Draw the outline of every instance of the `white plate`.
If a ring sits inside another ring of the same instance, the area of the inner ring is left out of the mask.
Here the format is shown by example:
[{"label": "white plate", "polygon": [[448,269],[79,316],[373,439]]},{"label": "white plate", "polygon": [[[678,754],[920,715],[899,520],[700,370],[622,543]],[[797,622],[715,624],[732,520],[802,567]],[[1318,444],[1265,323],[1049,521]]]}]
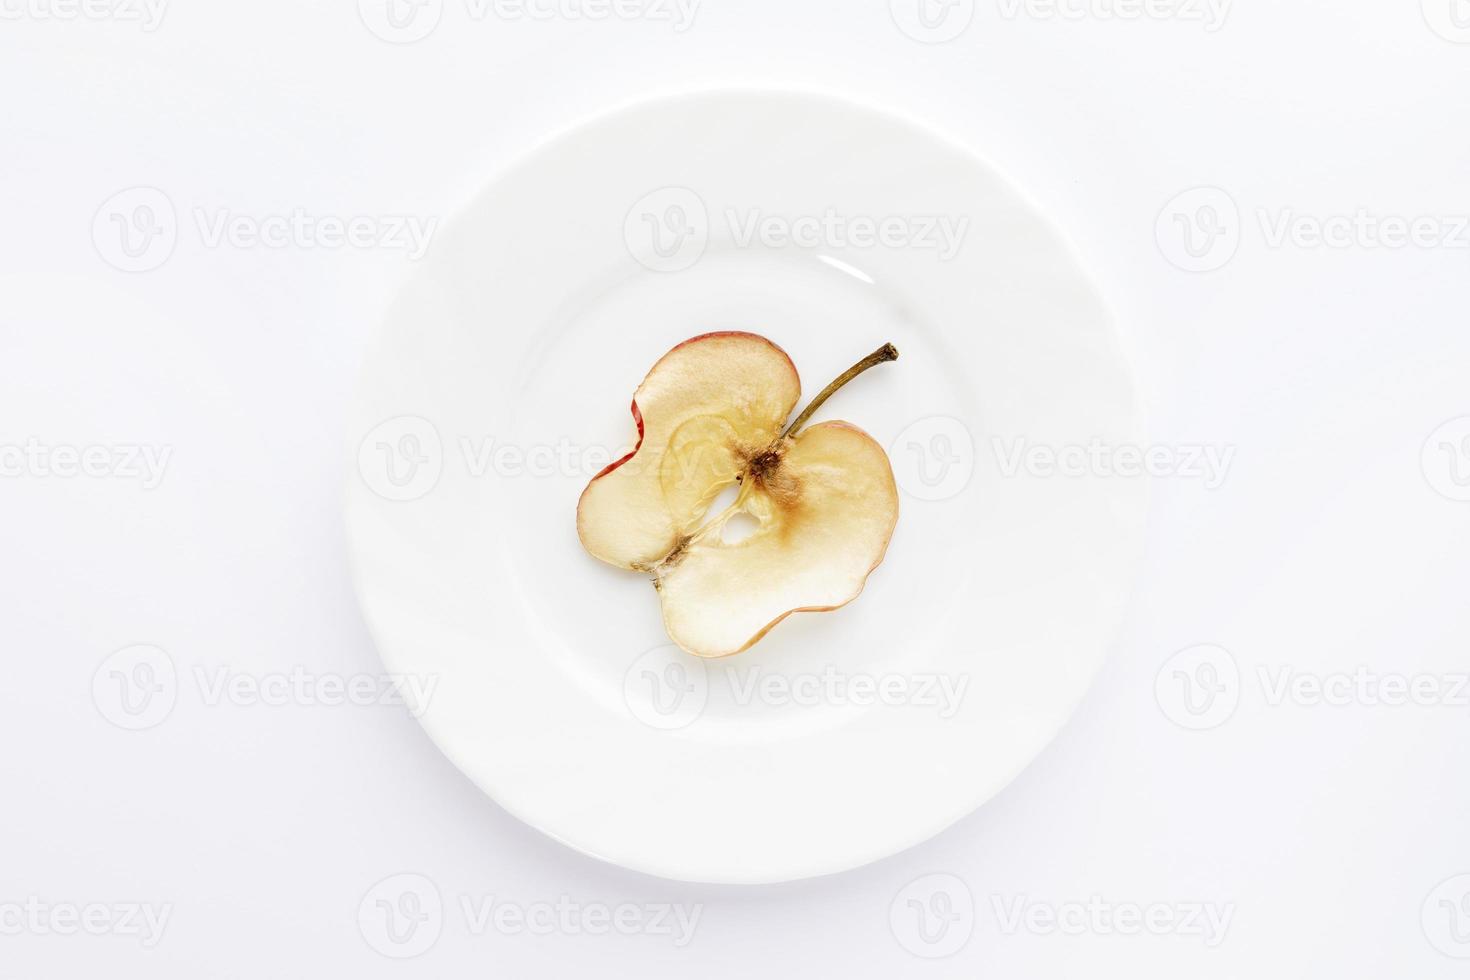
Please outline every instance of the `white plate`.
[{"label": "white plate", "polygon": [[[1015,189],[975,156],[902,119],[822,95],[725,91],[651,102],[595,120],[551,141],[494,182],[441,232],[370,353],[350,435],[354,458],[346,514],[358,592],[387,669],[436,683],[421,721],[448,757],[507,810],[578,850],[630,868],[678,879],[726,882],[780,881],[850,869],[928,838],[994,795],[1037,755],[1072,712],[1107,653],[1129,591],[1142,535],[1145,489],[1139,480],[1054,474],[1011,458],[1013,451],[1137,443],[1134,390],[1108,312],[1062,238]],[[817,417],[848,419],[888,445],[904,497],[889,554],[857,601],[835,612],[794,615],[745,655],[706,664],[670,649],[647,578],[600,564],[582,552],[573,526],[576,501],[589,476],[635,437],[628,400],[649,367],[676,342],[727,328],[763,333],[792,354],[808,398],[852,362],[889,339],[903,354],[843,390]],[[956,255],[944,254],[942,224],[969,221]],[[790,226],[804,243],[784,246],[769,229]],[[767,222],[766,234],[742,241],[752,214]]]}]

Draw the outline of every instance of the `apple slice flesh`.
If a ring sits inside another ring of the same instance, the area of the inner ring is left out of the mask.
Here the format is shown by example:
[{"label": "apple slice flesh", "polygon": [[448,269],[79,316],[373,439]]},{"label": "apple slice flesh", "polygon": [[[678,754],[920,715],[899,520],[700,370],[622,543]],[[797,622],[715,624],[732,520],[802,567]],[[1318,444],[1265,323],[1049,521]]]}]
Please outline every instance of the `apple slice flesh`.
[{"label": "apple slice flesh", "polygon": [[741,331],[705,334],[678,345],[655,364],[634,394],[632,410],[641,437],[634,451],[593,478],[578,503],[577,527],[582,544],[593,556],[619,567],[650,570],[700,529],[710,505],[723,489],[735,483],[752,458],[773,444],[801,394],[797,370],[783,350],[763,337]]},{"label": "apple slice flesh", "polygon": [[[687,652],[706,657],[728,656],[746,649],[792,612],[835,609],[859,595],[869,574],[882,560],[898,518],[898,493],[884,448],[862,430],[841,421],[811,426],[793,438],[781,440],[773,458],[746,475],[737,502],[655,569],[665,625],[670,637]],[[732,544],[723,540],[725,525],[738,513],[746,513],[760,525],[750,536]]]}]

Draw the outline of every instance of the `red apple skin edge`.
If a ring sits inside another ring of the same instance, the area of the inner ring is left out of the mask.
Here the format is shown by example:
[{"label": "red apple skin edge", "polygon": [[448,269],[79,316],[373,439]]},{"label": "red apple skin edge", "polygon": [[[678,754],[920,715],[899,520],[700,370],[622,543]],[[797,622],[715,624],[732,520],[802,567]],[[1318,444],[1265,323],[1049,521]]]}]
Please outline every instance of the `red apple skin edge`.
[{"label": "red apple skin edge", "polygon": [[[645,379],[656,371],[661,363],[673,354],[684,347],[703,340],[726,337],[743,337],[761,341],[773,348],[786,359],[793,373],[798,379],[798,401],[800,395],[799,374],[789,354],[767,338],[745,331],[716,331],[706,333],[687,339],[668,351],[645,375]],[[629,405],[636,424],[638,433],[638,440],[633,450],[621,458],[609,464],[593,477],[589,484],[611,473],[633,458],[641,448],[645,431],[642,414],[635,397]]]},{"label": "red apple skin edge", "polygon": [[605,467],[589,481],[589,485],[597,480],[619,468],[635,456],[641,447],[644,435],[644,424],[640,410],[635,398],[630,405],[630,409],[636,423],[638,434],[638,440],[633,449],[623,457],[611,463]]}]

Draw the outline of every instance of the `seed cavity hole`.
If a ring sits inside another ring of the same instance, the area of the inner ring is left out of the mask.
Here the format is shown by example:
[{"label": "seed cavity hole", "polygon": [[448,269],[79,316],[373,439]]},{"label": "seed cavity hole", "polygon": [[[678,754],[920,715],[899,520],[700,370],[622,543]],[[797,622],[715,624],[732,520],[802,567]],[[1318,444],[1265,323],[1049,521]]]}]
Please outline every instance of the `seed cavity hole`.
[{"label": "seed cavity hole", "polygon": [[735,504],[740,490],[739,484],[734,484],[722,490],[707,509],[699,526],[702,527],[708,524]]},{"label": "seed cavity hole", "polygon": [[747,513],[742,512],[733,515],[724,525],[721,530],[721,540],[726,544],[739,544],[753,535],[761,526],[759,521]]}]

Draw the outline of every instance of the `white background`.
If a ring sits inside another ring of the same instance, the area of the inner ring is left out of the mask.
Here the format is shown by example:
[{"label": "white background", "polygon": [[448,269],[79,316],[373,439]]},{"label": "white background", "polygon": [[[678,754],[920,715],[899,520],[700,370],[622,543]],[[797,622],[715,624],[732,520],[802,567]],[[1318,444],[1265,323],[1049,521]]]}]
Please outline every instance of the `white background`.
[{"label": "white background", "polygon": [[[1470,411],[1470,231],[1445,244],[1390,247],[1357,230],[1338,248],[1274,239],[1281,218],[1437,217],[1446,236],[1470,210],[1469,40],[1446,1],[1237,2],[1210,31],[1208,7],[1157,2],[1135,19],[981,0],[963,33],[941,45],[906,36],[883,0],[704,0],[687,31],[655,18],[473,16],[465,0],[445,0],[439,26],[416,44],[383,41],[350,3],[169,4],[151,31],[106,2],[80,15],[66,0],[0,0],[0,446],[169,448],[159,486],[122,474],[63,477],[28,462],[0,479],[0,573],[7,675],[0,687],[0,976],[470,975],[1059,977],[1462,976],[1470,949],[1469,879],[1436,887],[1470,870],[1467,694],[1445,696],[1468,667],[1470,548],[1470,445],[1430,435]],[[413,264],[400,249],[209,246],[195,215],[447,215],[517,156],[579,119],[645,96],[724,84],[812,87],[900,111],[949,133],[1010,173],[1073,237],[1118,313],[1158,442],[1235,447],[1229,479],[1212,491],[1189,479],[1157,480],[1148,564],[1115,657],[1058,741],[997,800],[929,843],[857,872],[784,886],[724,889],[648,879],[577,855],[508,816],[452,769],[402,707],[210,702],[200,674],[369,676],[380,669],[349,590],[342,541],[343,411],[366,338]],[[703,906],[691,943],[658,934],[472,932],[459,900]],[[446,904],[437,941],[412,961],[382,956],[360,928],[359,906],[376,883],[399,872],[427,876]],[[178,676],[172,711],[146,731],[126,731],[92,680],[110,653],[136,643],[166,650]],[[1184,929],[1133,936],[1092,923],[1071,934],[1006,921],[1017,902],[1057,912],[1093,898],[1111,906],[1229,909],[1223,943]],[[93,217],[116,192],[157,187],[177,212],[177,247],[156,269],[123,273]],[[1318,703],[1269,690],[1281,676],[1327,677],[1360,669],[1437,684],[1443,704]],[[1224,647],[1227,720],[1199,732],[1174,687],[1175,652],[1201,644]],[[154,945],[122,923],[94,937],[26,909],[167,905],[167,925]],[[964,898],[958,882],[934,875],[955,875],[975,901],[935,946],[915,931],[908,899]],[[1194,273],[1180,237],[1191,222],[1226,234]]]}]

